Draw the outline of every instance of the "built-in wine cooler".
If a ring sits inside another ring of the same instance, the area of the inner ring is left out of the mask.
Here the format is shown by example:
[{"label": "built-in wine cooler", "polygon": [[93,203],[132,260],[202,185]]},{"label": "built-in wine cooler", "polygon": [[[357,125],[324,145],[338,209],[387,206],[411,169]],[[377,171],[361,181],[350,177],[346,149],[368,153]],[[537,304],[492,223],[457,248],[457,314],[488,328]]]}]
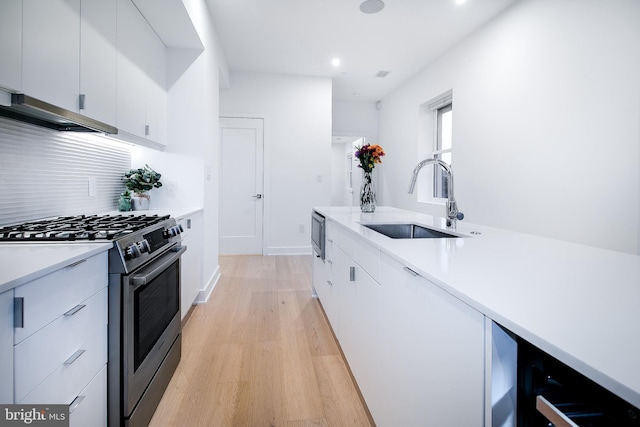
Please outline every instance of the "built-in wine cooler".
[{"label": "built-in wine cooler", "polygon": [[640,426],[640,410],[610,392],[566,365],[525,341],[518,338],[517,343],[518,348],[517,371],[518,384],[517,395],[517,427],[625,427]]}]

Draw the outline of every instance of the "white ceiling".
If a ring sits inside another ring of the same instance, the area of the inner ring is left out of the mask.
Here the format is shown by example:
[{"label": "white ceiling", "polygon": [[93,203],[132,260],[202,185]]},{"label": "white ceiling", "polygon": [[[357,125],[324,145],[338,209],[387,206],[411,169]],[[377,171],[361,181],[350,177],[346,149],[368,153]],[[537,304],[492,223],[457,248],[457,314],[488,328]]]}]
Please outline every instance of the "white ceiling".
[{"label": "white ceiling", "polygon": [[[333,78],[333,100],[354,101],[377,101],[418,72],[453,46],[517,0],[468,0],[460,6],[454,0],[385,0],[386,7],[377,14],[365,14],[359,11],[360,0],[207,0],[230,70],[328,77]],[[343,64],[334,68],[330,61],[337,56]],[[390,71],[386,78],[375,77],[379,71]]]}]

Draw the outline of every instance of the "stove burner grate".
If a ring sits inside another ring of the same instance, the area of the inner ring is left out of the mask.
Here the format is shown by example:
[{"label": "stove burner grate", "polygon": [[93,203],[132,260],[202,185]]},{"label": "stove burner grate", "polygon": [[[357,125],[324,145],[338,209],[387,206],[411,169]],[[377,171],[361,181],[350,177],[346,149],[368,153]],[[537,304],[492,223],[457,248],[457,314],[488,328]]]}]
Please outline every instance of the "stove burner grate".
[{"label": "stove burner grate", "polygon": [[162,216],[156,215],[139,215],[135,216],[123,215],[80,215],[78,216],[69,216],[25,222],[20,224],[0,227],[0,242],[15,241],[41,242],[52,241],[96,241],[113,240],[153,225],[168,219],[169,215]]}]

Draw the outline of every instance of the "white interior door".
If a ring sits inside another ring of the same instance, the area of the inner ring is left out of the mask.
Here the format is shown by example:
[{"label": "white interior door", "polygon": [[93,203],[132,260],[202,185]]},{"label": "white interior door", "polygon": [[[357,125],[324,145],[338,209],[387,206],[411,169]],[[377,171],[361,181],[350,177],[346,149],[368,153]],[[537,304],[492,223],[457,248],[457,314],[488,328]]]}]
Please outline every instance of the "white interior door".
[{"label": "white interior door", "polygon": [[263,254],[263,146],[264,140],[262,119],[220,117],[221,170],[220,207],[220,237],[219,246],[220,254],[226,255],[237,254]]}]

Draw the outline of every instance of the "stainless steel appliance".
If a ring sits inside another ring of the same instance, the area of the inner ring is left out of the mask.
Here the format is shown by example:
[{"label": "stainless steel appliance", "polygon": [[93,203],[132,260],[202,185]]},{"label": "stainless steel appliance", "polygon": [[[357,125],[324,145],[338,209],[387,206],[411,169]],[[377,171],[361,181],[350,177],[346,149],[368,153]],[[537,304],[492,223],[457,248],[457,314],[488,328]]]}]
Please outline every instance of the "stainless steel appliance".
[{"label": "stainless steel appliance", "polygon": [[325,258],[325,217],[315,211],[312,211],[311,222],[311,240],[313,248],[317,256],[324,260]]},{"label": "stainless steel appliance", "polygon": [[94,242],[114,241],[109,253],[108,344],[109,349],[108,370],[108,426],[147,426],[180,359],[181,353],[180,274],[180,257],[187,248],[180,245],[182,228],[170,216],[144,215],[135,216],[123,215],[82,215],[34,221],[16,225],[0,227],[0,241],[45,242]]},{"label": "stainless steel appliance", "polygon": [[147,426],[180,360],[181,351],[180,276],[180,257],[187,247],[180,246],[182,229],[172,218],[142,229],[116,240],[109,259],[109,342],[108,387],[109,426]]},{"label": "stainless steel appliance", "polygon": [[[83,132],[98,132],[108,134],[118,134],[117,128],[72,111],[67,110],[32,97],[22,94],[11,94],[11,95],[11,105],[0,105],[0,115],[12,119],[60,131]],[[79,95],[78,104],[80,111],[84,108],[85,95]]]}]

